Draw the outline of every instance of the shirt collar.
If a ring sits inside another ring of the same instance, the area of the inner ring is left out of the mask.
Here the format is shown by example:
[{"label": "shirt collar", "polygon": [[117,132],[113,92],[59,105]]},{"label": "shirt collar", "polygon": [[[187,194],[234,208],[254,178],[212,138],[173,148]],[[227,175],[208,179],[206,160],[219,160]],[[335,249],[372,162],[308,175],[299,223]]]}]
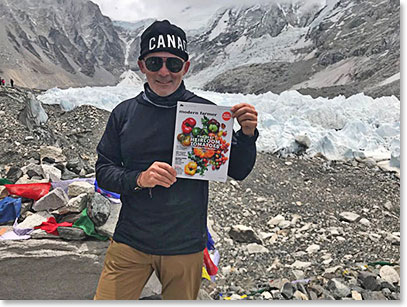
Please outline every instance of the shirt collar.
[{"label": "shirt collar", "polygon": [[143,96],[146,100],[156,106],[160,107],[169,108],[176,107],[178,101],[182,100],[182,97],[185,95],[186,91],[185,86],[183,80],[177,90],[173,93],[167,96],[163,97],[158,95],[154,92],[153,91],[148,84],[149,83],[145,83],[144,86],[145,92],[144,90]]}]

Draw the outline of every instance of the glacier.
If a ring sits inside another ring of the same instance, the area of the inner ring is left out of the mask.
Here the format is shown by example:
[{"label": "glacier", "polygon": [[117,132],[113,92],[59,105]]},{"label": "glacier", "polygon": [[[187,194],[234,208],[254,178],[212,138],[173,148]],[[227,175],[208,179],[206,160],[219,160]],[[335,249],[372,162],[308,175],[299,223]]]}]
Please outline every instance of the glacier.
[{"label": "glacier", "polygon": [[[294,90],[286,91],[278,95],[271,92],[257,95],[253,94],[236,94],[211,92],[196,89],[195,93],[222,106],[231,106],[244,102],[254,105],[258,113],[258,129],[260,134],[257,144],[258,150],[268,152],[275,153],[285,156],[296,153],[301,149],[298,140],[306,138],[308,147],[305,151],[305,156],[322,156],[330,160],[342,160],[371,158],[377,162],[388,161],[392,167],[400,168],[400,101],[394,96],[372,98],[361,93],[349,97],[337,96],[332,99],[320,97],[314,99],[308,95],[303,95]],[[143,82],[139,79],[133,79],[132,83],[128,79],[133,76],[129,73],[129,78],[125,78],[116,86],[72,88],[65,89],[53,88],[38,96],[38,100],[45,104],[59,104],[63,110],[68,111],[82,105],[91,105],[109,112],[122,101],[133,97],[143,90]],[[239,126],[236,120],[234,129],[238,130]]]}]

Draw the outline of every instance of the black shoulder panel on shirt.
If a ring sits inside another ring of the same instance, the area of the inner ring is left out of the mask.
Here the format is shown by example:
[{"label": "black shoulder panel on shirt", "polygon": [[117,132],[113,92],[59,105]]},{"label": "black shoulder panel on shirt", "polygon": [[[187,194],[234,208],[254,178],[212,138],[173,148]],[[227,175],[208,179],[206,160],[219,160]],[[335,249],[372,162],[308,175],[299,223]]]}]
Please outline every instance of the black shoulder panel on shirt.
[{"label": "black shoulder panel on shirt", "polygon": [[216,104],[206,99],[199,96],[198,96],[192,92],[187,90],[184,96],[185,101],[190,102],[194,102],[206,104]]}]

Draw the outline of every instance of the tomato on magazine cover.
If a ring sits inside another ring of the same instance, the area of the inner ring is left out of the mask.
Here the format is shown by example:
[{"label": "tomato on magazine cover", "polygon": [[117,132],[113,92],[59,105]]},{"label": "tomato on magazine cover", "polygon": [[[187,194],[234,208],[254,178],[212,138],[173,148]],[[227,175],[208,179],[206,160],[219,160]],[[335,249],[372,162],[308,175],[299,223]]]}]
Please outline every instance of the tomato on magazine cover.
[{"label": "tomato on magazine cover", "polygon": [[191,146],[191,150],[187,153],[190,160],[184,167],[184,173],[191,176],[197,174],[204,175],[210,166],[213,171],[218,170],[225,164],[228,158],[225,154],[229,151],[230,143],[227,143],[224,137],[227,136],[226,125],[213,118],[209,118],[205,115],[201,117],[201,124],[197,124],[196,120],[191,117],[186,118],[181,124],[182,133],[177,134],[177,139],[180,144],[185,147]]}]

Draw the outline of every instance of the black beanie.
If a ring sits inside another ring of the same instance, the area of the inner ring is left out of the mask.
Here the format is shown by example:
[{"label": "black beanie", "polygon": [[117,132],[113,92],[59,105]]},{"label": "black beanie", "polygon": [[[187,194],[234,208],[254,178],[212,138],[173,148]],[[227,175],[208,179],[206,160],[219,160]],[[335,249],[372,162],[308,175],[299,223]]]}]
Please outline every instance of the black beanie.
[{"label": "black beanie", "polygon": [[152,24],[143,32],[141,36],[140,49],[140,53],[139,60],[143,59],[147,54],[155,52],[165,51],[173,54],[180,57],[186,61],[188,60],[187,45],[186,35],[184,31],[177,26],[172,24],[167,20],[161,21],[156,21]]}]

